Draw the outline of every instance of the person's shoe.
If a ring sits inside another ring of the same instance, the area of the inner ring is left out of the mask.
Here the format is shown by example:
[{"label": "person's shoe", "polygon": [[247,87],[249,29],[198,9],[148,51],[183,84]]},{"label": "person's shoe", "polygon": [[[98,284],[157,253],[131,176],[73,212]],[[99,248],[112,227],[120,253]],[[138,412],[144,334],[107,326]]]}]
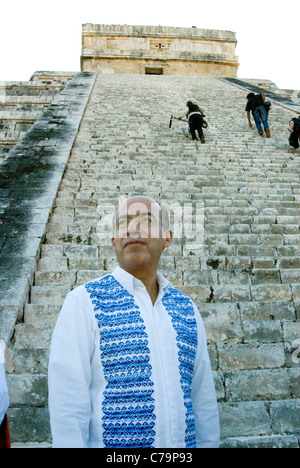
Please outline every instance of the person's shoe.
[{"label": "person's shoe", "polygon": [[270,136],[270,130],[268,127],[266,130],[266,137],[269,138],[270,138],[271,134]]},{"label": "person's shoe", "polygon": [[259,135],[262,136],[263,136],[263,131],[259,132]]},{"label": "person's shoe", "polygon": [[203,137],[201,137],[201,143],[204,144],[205,142],[205,138]]}]

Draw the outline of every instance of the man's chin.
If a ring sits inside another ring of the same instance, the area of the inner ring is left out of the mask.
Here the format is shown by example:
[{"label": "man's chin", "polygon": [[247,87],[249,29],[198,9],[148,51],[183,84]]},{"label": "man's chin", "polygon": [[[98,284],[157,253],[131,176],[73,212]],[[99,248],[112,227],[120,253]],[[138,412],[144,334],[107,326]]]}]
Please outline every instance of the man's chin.
[{"label": "man's chin", "polygon": [[122,264],[119,265],[126,270],[130,269],[131,270],[135,270],[135,271],[147,268],[148,265],[151,264],[151,257],[150,259],[147,257],[137,252],[133,253],[131,253],[130,256],[127,256],[123,259]]}]

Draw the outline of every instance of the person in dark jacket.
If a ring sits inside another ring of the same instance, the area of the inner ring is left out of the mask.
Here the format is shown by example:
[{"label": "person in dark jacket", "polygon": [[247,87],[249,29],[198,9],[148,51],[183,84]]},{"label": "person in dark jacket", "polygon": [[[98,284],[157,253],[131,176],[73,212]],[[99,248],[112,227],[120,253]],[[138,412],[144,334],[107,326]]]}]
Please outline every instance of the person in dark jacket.
[{"label": "person in dark jacket", "polygon": [[196,131],[198,132],[199,137],[201,141],[201,143],[205,143],[205,140],[203,132],[203,124],[204,110],[199,108],[199,106],[191,101],[187,101],[188,112],[182,116],[178,117],[178,120],[181,120],[184,116],[188,119],[190,131],[193,140],[197,140]]},{"label": "person in dark jacket", "polygon": [[251,111],[258,131],[261,136],[263,136],[263,132],[262,125],[263,125],[267,138],[270,138],[270,130],[268,120],[268,114],[265,107],[265,94],[259,94],[249,93],[247,96],[248,103],[247,101],[246,109],[249,126],[251,128],[252,126],[250,114]]},{"label": "person in dark jacket", "polygon": [[290,131],[289,142],[290,146],[292,146],[296,149],[298,149],[300,145],[299,146],[300,138],[300,115],[296,118],[291,119],[290,124]]}]

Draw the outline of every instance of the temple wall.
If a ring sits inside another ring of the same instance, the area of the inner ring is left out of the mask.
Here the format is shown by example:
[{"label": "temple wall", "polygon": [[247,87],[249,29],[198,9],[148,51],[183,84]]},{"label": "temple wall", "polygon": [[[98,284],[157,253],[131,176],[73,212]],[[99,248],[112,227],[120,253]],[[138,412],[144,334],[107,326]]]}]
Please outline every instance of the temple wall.
[{"label": "temple wall", "polygon": [[207,30],[195,28],[181,28],[141,26],[100,25],[84,24],[82,32],[82,46],[81,71],[96,71],[100,73],[137,74],[151,73],[148,68],[160,68],[159,74],[186,76],[219,76],[236,77],[239,64],[235,51],[237,43],[235,33],[229,31]]}]

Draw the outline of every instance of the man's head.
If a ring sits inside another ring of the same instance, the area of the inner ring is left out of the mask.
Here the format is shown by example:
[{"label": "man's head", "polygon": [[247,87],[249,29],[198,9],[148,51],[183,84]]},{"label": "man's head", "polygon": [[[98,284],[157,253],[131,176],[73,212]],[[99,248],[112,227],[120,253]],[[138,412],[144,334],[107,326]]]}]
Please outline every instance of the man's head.
[{"label": "man's head", "polygon": [[169,218],[167,210],[152,198],[142,195],[137,195],[128,198],[120,205],[115,214],[113,222],[113,228],[114,232],[112,240],[112,245],[117,257],[120,266],[127,271],[131,273],[135,271],[156,271],[157,269],[160,257],[164,249],[170,246],[172,241],[172,234],[169,227]]},{"label": "man's head", "polygon": [[247,97],[248,100],[253,99],[255,95],[252,91],[251,93],[248,94]]}]

